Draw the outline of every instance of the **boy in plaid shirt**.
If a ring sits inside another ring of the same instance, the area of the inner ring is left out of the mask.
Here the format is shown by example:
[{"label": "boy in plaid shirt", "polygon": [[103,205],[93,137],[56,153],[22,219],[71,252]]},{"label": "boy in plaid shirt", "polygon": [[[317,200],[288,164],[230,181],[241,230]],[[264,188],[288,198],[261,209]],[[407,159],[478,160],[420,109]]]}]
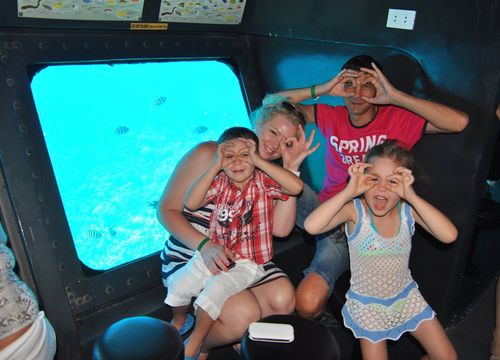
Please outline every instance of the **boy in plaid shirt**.
[{"label": "boy in plaid shirt", "polygon": [[[209,236],[201,242],[193,257],[188,264],[168,279],[168,293],[165,303],[172,306],[173,316],[184,316],[193,296],[197,296],[194,306],[197,311],[197,321],[192,334],[186,341],[185,355],[187,359],[197,357],[205,338],[219,315],[225,301],[233,295],[245,289],[262,277],[264,273],[262,266],[273,257],[272,236],[272,223],[274,203],[277,200],[287,201],[289,195],[298,195],[303,187],[302,180],[286,169],[262,159],[256,151],[258,147],[258,138],[250,129],[239,127],[235,127],[227,130],[219,137],[217,155],[210,167],[190,188],[185,197],[185,207],[193,211],[213,201],[215,208],[210,218]],[[206,264],[198,251],[209,241],[213,241],[225,247],[226,258],[215,264]],[[221,271],[210,272],[213,265],[217,266]]]}]

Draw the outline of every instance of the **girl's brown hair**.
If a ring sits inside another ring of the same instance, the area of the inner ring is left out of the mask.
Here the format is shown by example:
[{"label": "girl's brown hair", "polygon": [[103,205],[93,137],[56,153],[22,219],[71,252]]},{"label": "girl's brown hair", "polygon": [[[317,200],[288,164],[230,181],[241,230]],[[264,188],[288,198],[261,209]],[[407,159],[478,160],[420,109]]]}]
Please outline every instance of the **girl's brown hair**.
[{"label": "girl's brown hair", "polygon": [[368,151],[365,157],[365,162],[370,162],[370,159],[374,157],[387,158],[392,160],[398,163],[399,165],[411,170],[415,170],[415,160],[413,156],[410,151],[402,147],[400,143],[396,140],[389,139],[382,143],[373,147],[373,148]]}]

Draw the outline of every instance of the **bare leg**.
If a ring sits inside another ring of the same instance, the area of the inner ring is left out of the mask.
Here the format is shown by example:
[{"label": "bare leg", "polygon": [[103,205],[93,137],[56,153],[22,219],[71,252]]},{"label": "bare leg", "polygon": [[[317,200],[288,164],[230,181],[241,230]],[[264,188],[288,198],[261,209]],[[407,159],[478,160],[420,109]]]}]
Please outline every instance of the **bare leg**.
[{"label": "bare leg", "polygon": [[242,336],[245,332],[251,322],[256,321],[261,318],[261,312],[258,301],[255,297],[249,290],[245,290],[229,298],[224,304],[221,313],[209,333],[205,341],[202,351],[204,352],[218,346],[222,346],[240,341]]},{"label": "bare leg", "polygon": [[322,314],[327,300],[328,299],[329,289],[327,282],[319,275],[313,272],[309,272],[306,276],[300,283],[296,292],[296,306],[297,312],[301,317],[310,318],[317,318]]},{"label": "bare leg", "polygon": [[250,289],[250,290],[255,296],[259,304],[261,311],[261,317],[264,317],[277,314],[290,314],[294,311],[295,305],[295,290],[290,280],[285,277],[281,277],[272,281]]},{"label": "bare leg", "polygon": [[457,355],[454,348],[438,320],[434,318],[435,319],[423,321],[416,330],[411,333],[420,343],[423,346],[427,353],[428,354],[421,359],[444,360],[457,360]]},{"label": "bare leg", "polygon": [[178,330],[182,327],[186,320],[187,312],[189,305],[184,305],[186,306],[172,307],[171,306],[173,316],[171,324]]},{"label": "bare leg", "polygon": [[197,354],[203,343],[207,335],[211,329],[215,322],[202,308],[198,308],[196,314],[196,322],[195,327],[192,333],[189,337],[186,343],[185,352],[185,357],[193,357]]},{"label": "bare leg", "polygon": [[209,333],[201,351],[205,352],[215,347],[239,342],[251,323],[260,319],[264,316],[275,314],[288,314],[294,311],[294,290],[293,286],[288,278],[283,277],[274,280],[251,289],[243,291],[231,297],[225,302],[220,315]]},{"label": "bare leg", "polygon": [[[500,359],[500,275],[497,279],[496,286],[495,309],[495,327],[493,333],[493,338],[491,344],[491,354]],[[500,112],[500,105],[498,109]]]},{"label": "bare leg", "polygon": [[388,358],[387,346],[386,341],[381,341],[377,343],[373,343],[368,340],[364,339],[360,339],[360,344],[362,355],[363,360],[387,360]]}]

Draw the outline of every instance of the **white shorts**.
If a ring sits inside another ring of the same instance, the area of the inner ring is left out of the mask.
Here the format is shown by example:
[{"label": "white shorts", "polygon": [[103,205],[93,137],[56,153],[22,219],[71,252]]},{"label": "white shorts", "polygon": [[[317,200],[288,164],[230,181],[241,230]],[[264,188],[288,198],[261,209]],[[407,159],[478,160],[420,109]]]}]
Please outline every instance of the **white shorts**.
[{"label": "white shorts", "polygon": [[223,306],[226,300],[233,295],[242,291],[266,274],[262,266],[248,259],[238,259],[235,266],[227,271],[221,271],[218,275],[213,275],[205,265],[200,253],[197,250],[194,255],[186,265],[173,274],[168,279],[168,292],[165,303],[170,306],[177,307],[190,304],[192,297],[198,297],[193,305],[196,310],[199,306],[209,314],[212,319],[216,320],[219,316]]},{"label": "white shorts", "polygon": [[56,339],[54,330],[43,311],[40,311],[37,317],[29,329],[25,333],[6,348],[0,351],[0,360],[51,360],[54,358],[56,351]]}]

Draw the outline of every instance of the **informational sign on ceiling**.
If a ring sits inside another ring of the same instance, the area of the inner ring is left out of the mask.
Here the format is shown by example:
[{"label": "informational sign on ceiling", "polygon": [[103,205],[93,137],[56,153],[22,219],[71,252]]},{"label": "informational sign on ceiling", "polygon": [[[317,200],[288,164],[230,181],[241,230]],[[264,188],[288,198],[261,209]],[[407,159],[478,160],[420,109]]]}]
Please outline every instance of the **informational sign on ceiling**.
[{"label": "informational sign on ceiling", "polygon": [[[145,0],[17,0],[18,17],[71,20],[121,21],[141,21]],[[228,24],[232,25],[241,23],[246,0],[200,0],[196,1],[176,0],[161,0],[158,18],[158,22],[173,22],[215,24]]]},{"label": "informational sign on ceiling", "polygon": [[246,0],[206,0],[196,1],[174,0],[163,0],[161,4],[159,16],[159,21],[170,22],[204,23],[209,24],[239,24],[242,18],[245,6]]},{"label": "informational sign on ceiling", "polygon": [[18,17],[33,18],[57,19],[70,20],[89,20],[112,21],[137,21],[141,20],[143,10],[144,0],[18,0],[17,4],[18,10]]}]

